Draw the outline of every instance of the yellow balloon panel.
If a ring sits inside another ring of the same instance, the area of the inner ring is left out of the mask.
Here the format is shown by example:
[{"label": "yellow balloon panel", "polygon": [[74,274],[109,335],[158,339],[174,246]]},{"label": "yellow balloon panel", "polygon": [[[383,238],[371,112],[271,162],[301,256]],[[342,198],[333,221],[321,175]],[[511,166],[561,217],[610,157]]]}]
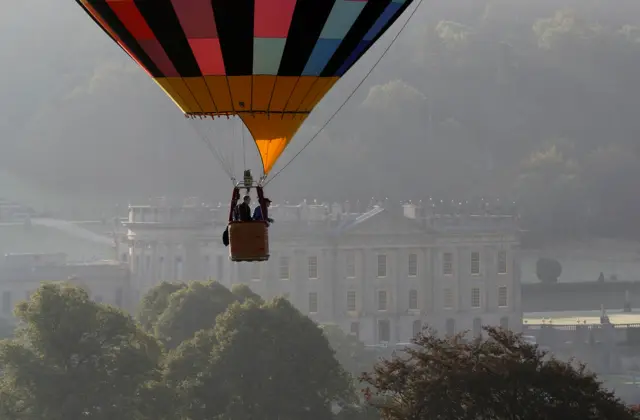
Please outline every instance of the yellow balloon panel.
[{"label": "yellow balloon panel", "polygon": [[185,114],[192,117],[203,116],[211,117],[237,115],[241,118],[253,136],[261,157],[265,172],[269,172],[310,112],[340,78],[337,77],[253,75],[249,76],[167,77],[154,79]]}]

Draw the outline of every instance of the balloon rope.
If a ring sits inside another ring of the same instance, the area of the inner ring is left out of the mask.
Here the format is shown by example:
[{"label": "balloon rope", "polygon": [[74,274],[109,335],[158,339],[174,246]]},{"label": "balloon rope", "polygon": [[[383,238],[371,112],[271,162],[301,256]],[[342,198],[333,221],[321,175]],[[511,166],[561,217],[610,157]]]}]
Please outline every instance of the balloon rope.
[{"label": "balloon rope", "polygon": [[240,127],[242,135],[242,141],[243,159],[243,163],[244,167],[243,170],[247,170],[246,157],[245,138],[245,129],[243,121],[240,118]]},{"label": "balloon rope", "polygon": [[217,161],[218,161],[221,167],[232,181],[234,177],[233,170],[230,164],[226,162],[222,155],[211,143],[206,137],[197,127],[195,124],[190,124],[189,122],[188,126],[193,130],[194,130],[200,139],[209,150]]},{"label": "balloon rope", "polygon": [[411,20],[424,0],[418,0],[415,7],[399,31],[391,41],[382,54],[363,78],[356,86],[348,97],[344,101],[341,105],[330,117],[324,124],[306,143],[293,157],[264,184],[265,187],[268,184],[274,179],[296,159],[319,135],[323,131],[355,94],[371,74],[376,67],[382,60]]}]

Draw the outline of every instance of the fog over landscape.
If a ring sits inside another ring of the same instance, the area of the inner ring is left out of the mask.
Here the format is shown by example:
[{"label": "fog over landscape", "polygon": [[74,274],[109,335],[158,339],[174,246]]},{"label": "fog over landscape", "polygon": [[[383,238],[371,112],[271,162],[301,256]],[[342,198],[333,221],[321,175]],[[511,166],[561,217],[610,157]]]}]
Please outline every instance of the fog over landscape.
[{"label": "fog over landscape", "polygon": [[[640,209],[634,183],[640,173],[637,138],[640,131],[638,83],[640,62],[640,5],[631,1],[617,2],[614,9],[604,0],[573,1],[440,0],[425,2],[373,73],[326,129],[269,187],[268,194],[278,201],[314,198],[327,201],[387,197],[396,202],[435,196],[455,199],[488,196],[527,203],[529,221],[540,225],[562,223],[564,231],[582,232],[584,219],[598,214],[599,229],[607,234],[632,233],[621,226]],[[8,1],[0,18],[0,61],[4,64],[0,87],[4,97],[0,104],[0,182],[13,186],[3,194],[41,209],[81,214],[158,196],[182,197],[199,196],[205,201],[226,202],[231,182],[174,103],[72,2]],[[318,105],[276,166],[275,172],[290,160],[348,96],[403,25],[405,15]],[[210,123],[208,138],[228,152],[241,143],[238,122],[219,120]],[[564,224],[563,213],[573,221]],[[584,217],[573,217],[584,210]]]}]

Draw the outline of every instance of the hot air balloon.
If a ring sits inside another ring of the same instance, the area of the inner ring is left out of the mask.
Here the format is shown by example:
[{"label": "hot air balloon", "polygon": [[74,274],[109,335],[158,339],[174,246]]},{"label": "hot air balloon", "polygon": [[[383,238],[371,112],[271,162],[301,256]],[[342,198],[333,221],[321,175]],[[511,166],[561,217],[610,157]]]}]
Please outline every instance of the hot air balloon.
[{"label": "hot air balloon", "polygon": [[[231,209],[237,204],[240,187],[256,188],[263,215],[267,215],[262,188],[264,181],[301,125],[321,99],[395,21],[413,0],[75,0],[92,18],[132,59],[136,61],[165,92],[188,118],[239,117],[253,137],[262,163],[263,175],[256,183],[246,172],[243,181],[235,184]],[[230,210],[229,235],[231,260],[251,261],[268,259],[267,229],[264,222],[234,223]]]}]

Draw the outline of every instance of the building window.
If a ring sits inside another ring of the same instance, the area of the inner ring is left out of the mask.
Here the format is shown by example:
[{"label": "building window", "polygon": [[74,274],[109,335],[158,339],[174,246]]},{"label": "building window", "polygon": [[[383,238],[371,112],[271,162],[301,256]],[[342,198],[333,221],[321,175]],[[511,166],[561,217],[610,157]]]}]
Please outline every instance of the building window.
[{"label": "building window", "polygon": [[309,256],[308,259],[308,273],[309,279],[317,279],[318,277],[318,260],[317,256]]},{"label": "building window", "polygon": [[498,274],[506,274],[507,272],[507,252],[503,250],[498,252],[498,265],[497,270]]},{"label": "building window", "polygon": [[355,312],[356,310],[356,292],[354,291],[348,291],[347,294],[347,310],[350,312]]},{"label": "building window", "polygon": [[471,307],[474,308],[479,308],[481,307],[481,303],[480,290],[479,288],[472,288],[471,293]]},{"label": "building window", "polygon": [[446,320],[446,334],[449,336],[453,336],[455,333],[455,320],[451,318],[450,318]]},{"label": "building window", "polygon": [[346,264],[346,277],[349,278],[354,278],[356,277],[355,256],[355,252],[350,250],[346,252],[345,256]]},{"label": "building window", "polygon": [[417,310],[418,308],[418,294],[417,290],[410,290],[409,293],[409,309],[412,310]]},{"label": "building window", "polygon": [[417,254],[409,254],[408,261],[408,276],[412,277],[416,277],[417,276],[418,266]]},{"label": "building window", "polygon": [[443,305],[444,309],[452,309],[454,304],[453,299],[453,292],[451,288],[445,288],[443,292]]},{"label": "building window", "polygon": [[471,255],[471,274],[474,275],[479,275],[480,273],[480,253],[478,252],[472,252]]},{"label": "building window", "polygon": [[390,340],[391,333],[390,328],[390,324],[389,320],[379,320],[378,323],[378,341],[381,342],[389,342]]},{"label": "building window", "polygon": [[443,274],[446,275],[452,275],[453,273],[453,254],[450,252],[445,252],[443,255]]},{"label": "building window", "polygon": [[318,295],[316,292],[313,292],[309,293],[309,303],[308,301],[309,307],[309,313],[317,313],[318,311]]},{"label": "building window", "polygon": [[4,314],[11,314],[12,310],[13,310],[12,305],[12,298],[11,293],[10,291],[7,291],[3,292],[2,306],[2,310]]},{"label": "building window", "polygon": [[498,305],[499,307],[504,308],[508,306],[508,290],[506,286],[502,286],[498,287]]},{"label": "building window", "polygon": [[478,338],[482,336],[482,322],[481,318],[474,318],[473,323],[473,334],[475,338]]},{"label": "building window", "polygon": [[387,256],[384,254],[379,254],[377,257],[377,277],[382,278],[387,276]]},{"label": "building window", "polygon": [[151,257],[150,255],[146,255],[145,258],[145,269],[144,267],[145,272],[149,272],[151,267]]},{"label": "building window", "polygon": [[290,278],[289,263],[289,257],[285,256],[279,258],[279,278],[283,280],[287,280]]},{"label": "building window", "polygon": [[500,327],[506,330],[509,329],[509,318],[505,316],[500,318]]},{"label": "building window", "polygon": [[382,291],[378,291],[378,310],[381,311],[386,311],[388,306],[387,297],[387,293],[388,292],[380,290]]},{"label": "building window", "polygon": [[412,326],[413,337],[417,336],[422,330],[422,321],[420,320],[414,320]]},{"label": "building window", "polygon": [[95,302],[98,303],[103,303],[103,297],[100,295],[96,295],[94,299]]},{"label": "building window", "polygon": [[359,322],[352,322],[350,325],[350,334],[356,337],[357,338],[359,338],[359,333],[360,327]]}]

